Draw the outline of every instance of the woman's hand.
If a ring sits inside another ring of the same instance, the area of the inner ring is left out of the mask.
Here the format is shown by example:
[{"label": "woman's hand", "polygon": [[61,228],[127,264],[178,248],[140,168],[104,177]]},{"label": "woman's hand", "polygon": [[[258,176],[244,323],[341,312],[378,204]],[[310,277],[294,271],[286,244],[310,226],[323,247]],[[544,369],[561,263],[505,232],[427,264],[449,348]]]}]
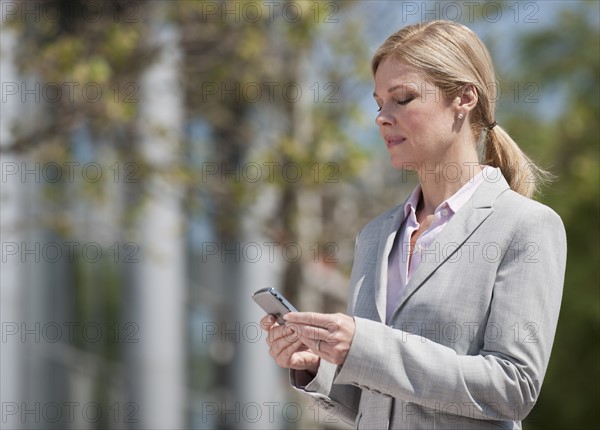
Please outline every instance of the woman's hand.
[{"label": "woman's hand", "polygon": [[269,353],[271,356],[280,367],[298,370],[307,370],[312,376],[316,375],[320,362],[320,358],[303,343],[295,328],[291,324],[280,325],[276,323],[276,319],[271,315],[267,315],[260,320],[261,326],[268,334],[266,341],[269,346]]},{"label": "woman's hand", "polygon": [[331,314],[326,314],[310,312],[292,312],[282,316],[286,322],[285,327],[290,326],[289,330],[293,330],[298,336],[301,342],[308,347],[321,358],[333,364],[340,365],[344,363],[350,347],[355,331],[355,323],[353,318],[347,315],[341,313]]}]

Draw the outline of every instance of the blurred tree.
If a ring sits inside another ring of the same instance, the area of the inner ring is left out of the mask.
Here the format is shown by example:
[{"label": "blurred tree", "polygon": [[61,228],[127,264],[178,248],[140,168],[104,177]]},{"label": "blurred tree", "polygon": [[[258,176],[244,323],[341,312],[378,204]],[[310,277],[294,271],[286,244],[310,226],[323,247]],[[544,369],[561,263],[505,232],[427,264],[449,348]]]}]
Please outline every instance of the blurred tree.
[{"label": "blurred tree", "polygon": [[17,13],[6,15],[7,22],[18,32],[19,50],[14,53],[17,64],[24,75],[36,80],[29,86],[37,88],[36,103],[49,105],[51,115],[35,128],[30,124],[16,123],[13,135],[15,139],[5,151],[22,151],[48,144],[51,140],[68,147],[72,134],[84,123],[95,138],[96,143],[107,140],[123,151],[128,151],[132,148],[130,136],[134,133],[132,119],[136,116],[139,88],[135,85],[144,69],[155,60],[156,48],[145,44],[148,28],[143,19],[143,9],[135,2],[114,0],[103,4],[101,9],[95,4],[79,1],[52,3],[37,2],[27,15],[27,2],[14,2]]},{"label": "blurred tree", "polygon": [[[201,123],[208,131],[208,138],[188,141],[188,149],[203,145],[204,163],[188,170],[191,199],[202,196],[199,203],[190,208],[208,215],[214,227],[215,241],[227,249],[235,249],[243,235],[243,220],[256,197],[266,189],[277,189],[275,210],[266,222],[262,233],[279,246],[300,243],[298,219],[300,192],[309,190],[321,196],[324,205],[335,206],[341,197],[324,185],[325,177],[337,183],[356,174],[364,156],[351,140],[344,123],[357,114],[356,104],[340,99],[349,92],[345,82],[355,75],[357,60],[366,58],[364,45],[359,39],[355,27],[348,27],[340,34],[326,33],[329,18],[351,7],[352,3],[286,2],[276,4],[232,2],[173,2],[173,17],[182,31],[181,47],[183,52],[182,75],[188,125]],[[231,327],[248,297],[232,298],[240,295],[243,281],[233,254],[223,267],[219,306],[212,310]],[[302,267],[309,254],[303,260],[284,261],[281,289],[295,303],[302,281]],[[235,360],[224,363],[214,375],[212,386],[235,387]],[[342,74],[335,63],[320,69],[313,63],[325,59],[318,44],[328,44],[339,60],[343,58],[351,66]],[[321,223],[331,228],[323,238],[316,229],[314,239],[333,242],[348,234],[329,219]],[[262,170],[259,182],[247,181],[237,176],[249,165],[258,165]],[[293,168],[289,177],[285,173],[288,166]],[[323,211],[326,218],[332,211]],[[261,122],[269,124],[260,129]],[[206,176],[208,166],[212,173]]]}]

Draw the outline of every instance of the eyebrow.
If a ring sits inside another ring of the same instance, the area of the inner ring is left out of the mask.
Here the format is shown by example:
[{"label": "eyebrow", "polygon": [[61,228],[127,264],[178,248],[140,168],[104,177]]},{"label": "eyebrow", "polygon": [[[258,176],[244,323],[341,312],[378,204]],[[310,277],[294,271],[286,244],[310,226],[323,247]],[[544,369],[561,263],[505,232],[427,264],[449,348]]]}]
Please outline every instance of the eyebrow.
[{"label": "eyebrow", "polygon": [[[411,88],[411,86],[410,85],[406,85],[403,83],[396,85],[388,89],[388,93],[392,93],[393,92],[399,88],[405,86],[409,87],[407,88]],[[373,92],[373,97],[378,97],[376,93],[377,92]]]}]

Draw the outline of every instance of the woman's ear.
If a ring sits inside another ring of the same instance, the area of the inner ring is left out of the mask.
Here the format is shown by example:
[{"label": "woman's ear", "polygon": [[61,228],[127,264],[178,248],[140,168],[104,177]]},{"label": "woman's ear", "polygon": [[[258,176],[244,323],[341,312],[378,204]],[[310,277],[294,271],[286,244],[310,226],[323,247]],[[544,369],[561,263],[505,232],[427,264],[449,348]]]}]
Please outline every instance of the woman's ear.
[{"label": "woman's ear", "polygon": [[464,112],[468,112],[474,109],[477,104],[478,100],[478,93],[476,88],[474,84],[466,84],[462,89],[457,96],[456,99],[458,102],[457,108]]}]

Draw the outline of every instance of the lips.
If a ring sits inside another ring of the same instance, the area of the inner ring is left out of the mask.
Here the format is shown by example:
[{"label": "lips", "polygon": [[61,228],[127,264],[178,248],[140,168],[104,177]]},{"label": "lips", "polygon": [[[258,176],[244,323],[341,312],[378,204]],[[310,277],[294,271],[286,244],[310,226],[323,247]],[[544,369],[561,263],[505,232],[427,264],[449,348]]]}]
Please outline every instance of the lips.
[{"label": "lips", "polygon": [[394,146],[402,144],[406,139],[406,138],[398,136],[386,136],[385,139],[386,145],[389,149],[390,148]]}]

